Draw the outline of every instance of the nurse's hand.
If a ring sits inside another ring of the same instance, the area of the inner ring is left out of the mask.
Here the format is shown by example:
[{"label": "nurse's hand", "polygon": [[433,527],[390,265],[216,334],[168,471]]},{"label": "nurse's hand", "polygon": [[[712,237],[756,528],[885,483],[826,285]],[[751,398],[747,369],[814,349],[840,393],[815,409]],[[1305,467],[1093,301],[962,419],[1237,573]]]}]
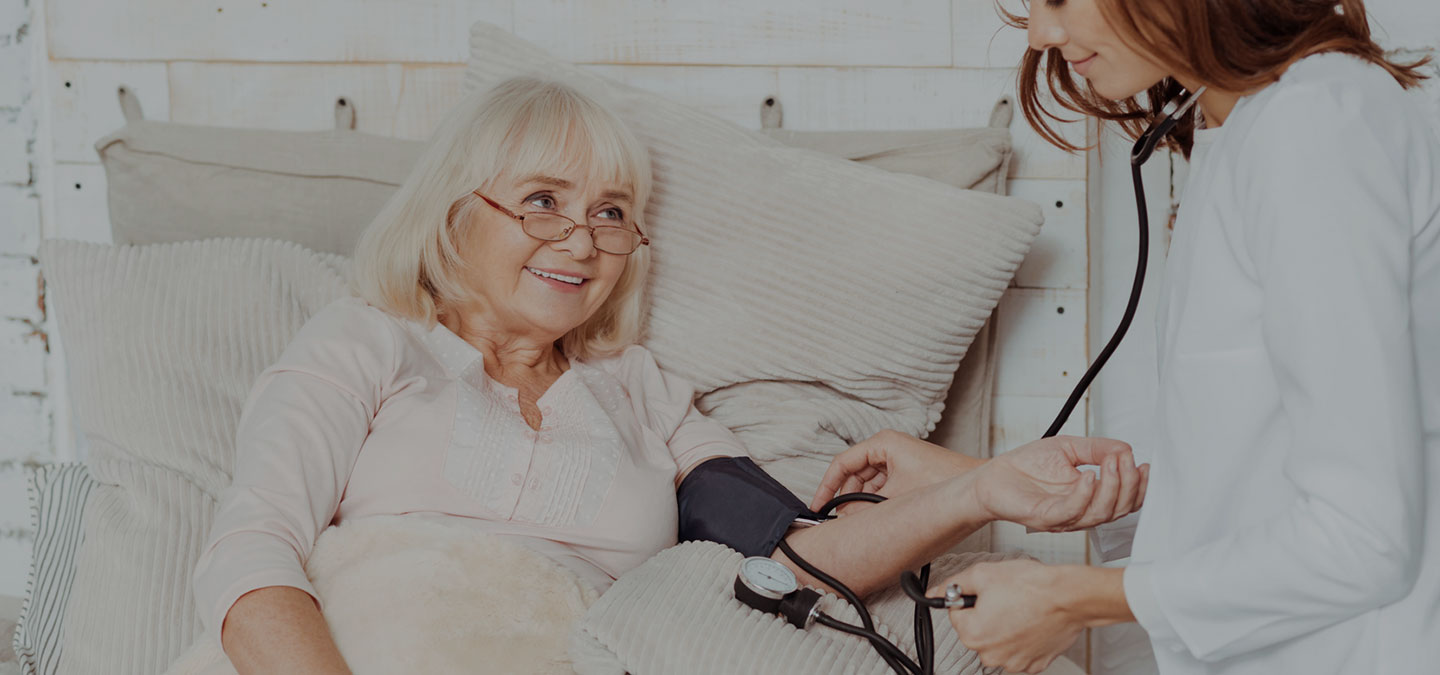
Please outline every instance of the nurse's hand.
[{"label": "nurse's hand", "polygon": [[[859,443],[834,458],[828,468],[810,505],[811,510],[817,510],[834,496],[858,492],[874,493],[889,498],[956,477],[985,462],[894,430],[884,430]],[[869,504],[853,503],[841,507],[841,513],[849,513],[851,509],[862,509]]]},{"label": "nurse's hand", "polygon": [[[1149,472],[1148,465],[1136,466],[1129,445],[1118,440],[1090,437],[1058,436],[1035,441],[997,456],[974,471],[973,490],[980,507],[990,519],[1016,522],[1037,530],[1057,532],[1084,529],[1119,518],[1140,508],[1143,503]],[[1079,469],[1083,464],[1101,467],[1098,473]]]},{"label": "nurse's hand", "polygon": [[1083,621],[1067,612],[1059,600],[1069,590],[1063,579],[1063,568],[1050,567],[1032,560],[1013,560],[995,563],[977,563],[929,590],[929,597],[944,597],[946,587],[957,583],[963,594],[977,594],[975,607],[965,609],[950,609],[949,617],[961,643],[978,655],[983,666],[1003,667],[1006,672],[1038,673],[1049,667],[1054,660],[1073,644],[1086,626]]},{"label": "nurse's hand", "polygon": [[946,586],[958,584],[961,593],[976,595],[975,607],[965,609],[950,609],[949,617],[962,644],[979,655],[981,663],[988,667],[1003,667],[1006,672],[1038,673],[1044,670],[1074,642],[1084,629],[1135,620],[1124,597],[1123,569],[1081,566],[1047,566],[1032,560],[1012,560],[996,563],[979,563],[963,570],[927,591],[929,597],[944,597]]}]

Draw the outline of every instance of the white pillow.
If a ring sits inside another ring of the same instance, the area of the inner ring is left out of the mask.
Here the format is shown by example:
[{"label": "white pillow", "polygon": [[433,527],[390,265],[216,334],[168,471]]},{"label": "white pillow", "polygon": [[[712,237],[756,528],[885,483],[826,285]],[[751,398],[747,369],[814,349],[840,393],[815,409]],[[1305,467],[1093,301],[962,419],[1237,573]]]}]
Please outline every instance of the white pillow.
[{"label": "white pillow", "polygon": [[[956,367],[994,307],[1040,228],[1040,209],[1020,200],[958,189],[928,179],[892,173],[790,147],[712,116],[567,64],[495,26],[478,22],[473,29],[466,84],[480,92],[516,75],[535,75],[572,84],[618,113],[649,149],[657,183],[648,213],[654,258],[648,345],[662,367],[691,381],[702,394],[698,407],[736,431],[758,461],[805,454],[822,460],[886,427],[924,436],[937,422]],[[810,490],[819,476],[780,475],[798,493]]]}]

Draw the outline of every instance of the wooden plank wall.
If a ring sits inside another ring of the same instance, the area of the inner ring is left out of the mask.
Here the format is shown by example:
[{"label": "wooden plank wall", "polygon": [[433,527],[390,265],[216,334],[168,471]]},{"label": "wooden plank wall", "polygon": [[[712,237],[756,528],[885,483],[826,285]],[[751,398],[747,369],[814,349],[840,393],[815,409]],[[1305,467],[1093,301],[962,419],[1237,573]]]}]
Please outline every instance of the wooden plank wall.
[{"label": "wooden plank wall", "polygon": [[[460,93],[470,22],[488,20],[605,75],[664,94],[749,128],[759,128],[761,101],[773,95],[784,105],[784,127],[804,130],[949,128],[985,125],[995,100],[1014,89],[1014,69],[1026,45],[1022,32],[1003,27],[989,0],[803,1],[783,3],[755,0],[665,2],[661,0],[309,0],[148,0],[120,3],[97,0],[47,0],[48,85],[55,207],[45,222],[46,236],[108,241],[104,177],[92,144],[123,123],[114,94],[122,83],[138,94],[147,118],[199,124],[312,130],[332,127],[332,103],[342,95],[354,102],[362,132],[424,139]],[[1001,452],[1040,436],[1086,365],[1088,264],[1086,160],[1046,146],[1016,115],[1012,192],[1043,205],[1048,220],[1044,232],[995,316],[1001,342],[992,451]],[[1086,555],[1083,535],[1026,535],[1021,528],[999,528],[997,546],[1024,550],[1051,562],[1084,562]],[[1066,431],[1084,433],[1086,414],[1083,405]]]}]

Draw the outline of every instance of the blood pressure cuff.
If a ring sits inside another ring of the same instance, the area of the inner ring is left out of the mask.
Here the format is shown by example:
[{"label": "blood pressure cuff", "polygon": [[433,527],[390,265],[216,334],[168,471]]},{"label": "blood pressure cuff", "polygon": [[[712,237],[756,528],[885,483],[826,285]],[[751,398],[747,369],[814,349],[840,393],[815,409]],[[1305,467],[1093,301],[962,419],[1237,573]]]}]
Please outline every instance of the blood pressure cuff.
[{"label": "blood pressure cuff", "polygon": [[692,469],[676,492],[679,509],[679,541],[703,540],[723,544],[747,556],[769,556],[797,517],[820,519],[805,504],[747,457],[722,457],[708,460]]}]

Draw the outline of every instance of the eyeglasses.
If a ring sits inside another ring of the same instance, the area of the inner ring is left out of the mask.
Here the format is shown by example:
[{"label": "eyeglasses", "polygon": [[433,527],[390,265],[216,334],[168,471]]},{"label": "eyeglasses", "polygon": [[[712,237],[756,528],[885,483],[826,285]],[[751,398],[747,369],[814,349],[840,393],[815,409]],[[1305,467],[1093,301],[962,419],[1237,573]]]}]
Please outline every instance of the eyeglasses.
[{"label": "eyeglasses", "polygon": [[600,251],[617,255],[630,255],[642,245],[649,245],[649,240],[640,231],[607,224],[578,223],[562,215],[544,212],[514,213],[492,199],[480,193],[477,188],[473,193],[496,209],[518,221],[526,235],[545,241],[561,241],[566,239],[580,226],[589,230],[593,244]]}]

